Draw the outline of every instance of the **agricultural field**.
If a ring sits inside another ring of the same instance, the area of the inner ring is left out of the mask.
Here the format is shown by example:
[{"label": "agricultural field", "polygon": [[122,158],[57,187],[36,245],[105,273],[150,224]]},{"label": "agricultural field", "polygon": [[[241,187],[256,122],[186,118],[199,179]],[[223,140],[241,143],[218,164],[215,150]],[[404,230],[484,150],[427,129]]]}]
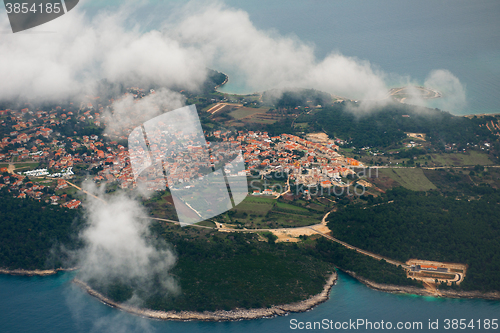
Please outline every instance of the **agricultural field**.
[{"label": "agricultural field", "polygon": [[276,115],[268,114],[269,108],[264,107],[258,108],[241,107],[229,113],[230,116],[234,118],[237,122],[254,123],[271,124],[275,122],[280,119]]},{"label": "agricultural field", "polygon": [[284,227],[295,227],[315,224],[320,222],[324,214],[330,207],[318,201],[313,202],[298,200],[293,203],[289,202],[283,202],[284,199],[277,200],[273,197],[255,196],[248,195],[246,199],[230,211],[216,218],[217,222],[223,223],[237,227],[252,228],[263,228],[261,229]]},{"label": "agricultural field", "polygon": [[[39,165],[39,163],[35,162],[16,162],[18,163],[14,163],[16,172],[32,170],[32,169],[36,169]],[[7,168],[9,167],[9,163],[1,163],[0,166],[0,168]]]},{"label": "agricultural field", "polygon": [[307,214],[309,212],[308,209],[301,207],[296,206],[286,203],[281,202],[277,202],[276,204],[276,208],[283,210],[288,210],[293,211],[299,213]]},{"label": "agricultural field", "polygon": [[250,213],[256,213],[264,215],[270,210],[271,210],[276,201],[274,198],[252,196],[248,195],[235,209],[238,211]]},{"label": "agricultural field", "polygon": [[427,161],[432,163],[436,166],[463,166],[486,165],[491,165],[495,163],[489,159],[488,154],[480,152],[474,151],[470,151],[466,153],[454,153],[432,154],[428,154],[431,158],[430,162],[425,156],[414,161],[423,164]]},{"label": "agricultural field", "polygon": [[380,169],[379,172],[382,175],[390,178],[404,187],[411,190],[416,191],[425,191],[427,190],[436,189],[436,187],[425,175],[422,169],[416,168],[395,168],[393,169]]},{"label": "agricultural field", "polygon": [[68,195],[77,197],[78,196],[82,194],[73,186],[68,186],[68,187],[58,190],[55,191],[55,194],[59,196],[66,194]]},{"label": "agricultural field", "polygon": [[236,110],[232,111],[229,115],[234,118],[240,120],[245,118],[249,118],[257,114],[261,114],[265,113],[270,109],[268,108],[257,108],[241,107]]}]

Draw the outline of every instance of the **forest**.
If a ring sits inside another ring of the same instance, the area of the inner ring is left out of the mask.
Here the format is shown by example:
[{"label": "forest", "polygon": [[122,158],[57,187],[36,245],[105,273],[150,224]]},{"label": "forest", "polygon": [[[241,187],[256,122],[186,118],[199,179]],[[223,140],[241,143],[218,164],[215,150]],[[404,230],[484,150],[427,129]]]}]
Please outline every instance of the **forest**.
[{"label": "forest", "polygon": [[463,263],[469,265],[466,278],[460,287],[465,290],[500,290],[500,217],[500,192],[493,189],[478,188],[475,196],[444,196],[435,191],[425,192],[413,192],[400,187],[387,191],[385,203],[368,207],[350,205],[342,208],[330,218],[328,225],[334,237],[353,245],[378,254],[405,262],[410,258],[449,262]]},{"label": "forest", "polygon": [[356,111],[354,104],[343,102],[324,107],[322,111],[309,115],[302,115],[298,122],[306,121],[314,125],[316,130],[322,130],[333,137],[337,137],[351,141],[353,146],[360,147],[364,146],[375,147],[386,147],[395,143],[406,137],[405,132],[425,133],[427,138],[439,148],[444,149],[444,144],[455,143],[460,146],[465,146],[469,143],[474,144],[486,140],[495,141],[496,137],[485,126],[479,128],[479,124],[484,123],[484,119],[454,116],[447,112],[435,109],[431,109],[398,103],[394,103],[374,109],[367,113],[360,110]]},{"label": "forest", "polygon": [[258,241],[256,235],[243,233],[215,233],[211,230],[187,227],[182,230],[176,226],[165,226],[154,223],[153,232],[167,242],[176,253],[178,261],[170,273],[179,284],[181,292],[177,295],[165,293],[160,282],[148,290],[144,290],[141,285],[128,282],[117,282],[104,286],[90,282],[92,286],[112,299],[123,302],[130,298],[134,292],[144,300],[145,307],[160,310],[181,310],[201,311],[228,310],[236,308],[257,308],[300,301],[318,293],[322,290],[327,277],[334,269],[333,265],[316,258],[299,247]]},{"label": "forest", "polygon": [[62,246],[69,250],[82,245],[76,238],[79,229],[84,222],[80,211],[42,203],[30,198],[22,199],[15,198],[5,189],[1,189],[0,194],[1,205],[0,216],[0,267],[11,269],[51,269],[63,267],[67,259],[65,252],[61,251]]},{"label": "forest", "polygon": [[191,310],[197,311],[242,308],[257,308],[300,301],[320,292],[323,288],[327,276],[337,267],[346,270],[356,271],[359,275],[380,283],[420,286],[418,282],[406,278],[406,274],[402,268],[364,256],[321,237],[305,238],[303,242],[290,244],[259,241],[255,234],[245,233],[216,233],[206,229],[188,228],[178,231],[179,227],[163,225],[156,223],[152,227],[153,232],[167,242],[176,252],[178,261],[170,273],[180,283],[181,291],[179,295],[168,295],[163,291],[159,282],[153,289],[155,293],[141,289],[141,286],[117,281],[106,286],[90,282],[98,290],[114,300],[123,302],[129,299],[135,293],[143,297],[147,308],[162,310]]}]

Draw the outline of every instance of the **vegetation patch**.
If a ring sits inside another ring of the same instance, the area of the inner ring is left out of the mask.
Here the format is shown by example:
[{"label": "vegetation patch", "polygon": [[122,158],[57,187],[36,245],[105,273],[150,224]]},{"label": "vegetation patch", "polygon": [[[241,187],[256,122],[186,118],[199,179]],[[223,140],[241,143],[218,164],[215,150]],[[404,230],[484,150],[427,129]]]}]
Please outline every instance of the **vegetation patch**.
[{"label": "vegetation patch", "polygon": [[416,168],[393,168],[391,169],[380,169],[379,172],[395,181],[405,188],[415,191],[424,191],[429,190],[436,189],[436,187],[425,175],[422,169]]},{"label": "vegetation patch", "polygon": [[268,108],[257,108],[241,107],[236,110],[232,111],[229,115],[234,118],[238,120],[240,120],[247,117],[250,117],[256,114],[261,114],[265,113],[270,109]]},{"label": "vegetation patch", "polygon": [[277,202],[276,205],[277,208],[281,210],[289,210],[293,212],[305,213],[305,214],[309,213],[309,210],[305,208],[301,207],[300,207],[286,203],[281,202]]},{"label": "vegetation patch", "polygon": [[469,265],[466,278],[460,287],[466,290],[500,290],[500,242],[500,204],[500,191],[484,187],[473,187],[475,200],[468,196],[454,196],[446,197],[437,193],[412,192],[402,188],[394,188],[385,195],[386,204],[369,207],[346,206],[338,211],[328,224],[333,236],[350,244],[375,253],[404,262],[411,258],[422,258],[435,261],[460,263]]},{"label": "vegetation patch", "polygon": [[[333,266],[312,255],[313,251],[306,247],[286,244],[276,244],[257,241],[257,236],[252,234],[236,233],[224,234],[199,231],[193,229],[182,237],[157,225],[155,229],[161,233],[163,238],[174,246],[179,259],[172,272],[181,288],[180,295],[167,295],[159,293],[145,293],[141,295],[145,301],[144,306],[155,310],[198,311],[230,310],[236,308],[258,308],[301,301],[321,292],[327,277],[333,270]],[[110,288],[105,292],[107,296],[115,300],[126,301],[132,294],[130,286],[118,285],[114,288]]]},{"label": "vegetation patch", "polygon": [[23,199],[16,199],[4,188],[0,193],[0,198],[2,207],[0,211],[0,267],[11,269],[52,269],[62,267],[65,257],[64,253],[59,252],[60,246],[64,246],[68,249],[75,249],[81,245],[76,236],[83,220],[79,210],[72,210],[58,206],[48,205],[29,198]]},{"label": "vegetation patch", "polygon": [[458,153],[436,154],[430,154],[432,161],[438,165],[447,166],[462,166],[485,165],[490,165],[494,163],[489,159],[488,154],[472,150],[466,153]]}]

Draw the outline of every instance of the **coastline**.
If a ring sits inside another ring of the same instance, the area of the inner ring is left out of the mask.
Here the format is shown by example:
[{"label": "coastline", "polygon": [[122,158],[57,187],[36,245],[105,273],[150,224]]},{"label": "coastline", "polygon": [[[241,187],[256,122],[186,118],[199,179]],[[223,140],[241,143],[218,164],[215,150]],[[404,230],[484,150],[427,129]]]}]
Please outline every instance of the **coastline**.
[{"label": "coastline", "polygon": [[471,118],[475,117],[482,118],[480,117],[491,116],[499,116],[500,114],[500,113],[496,112],[497,113],[487,113],[475,114],[471,114],[463,115],[463,117]]},{"label": "coastline", "polygon": [[77,269],[79,268],[76,267],[72,268],[66,268],[68,269],[60,268],[48,270],[40,270],[36,269],[34,270],[16,269],[12,270],[1,268],[0,269],[0,274],[12,275],[19,276],[47,276],[56,274],[61,271],[72,271]]},{"label": "coastline", "polygon": [[[219,71],[217,72],[224,74],[226,77],[225,81],[221,83],[221,84],[214,87],[214,90],[221,93],[229,94],[233,95],[246,96],[256,94],[261,94],[264,92],[257,92],[259,91],[253,92],[242,93],[226,92],[220,91],[219,88],[223,87],[229,80],[229,75],[223,72]],[[485,113],[471,114],[461,115],[451,114],[458,117],[463,117],[472,118],[475,116],[479,118],[480,117],[491,116],[500,116],[500,112],[497,112],[493,113]],[[433,97],[429,99],[441,98],[442,94],[440,92],[436,91],[440,95],[437,97]],[[334,96],[345,100],[348,100],[349,98],[337,96]],[[390,87],[389,92],[390,93],[392,89],[398,89],[396,88],[391,88]],[[404,104],[404,101],[400,100],[400,102]],[[333,96],[335,95],[330,94]]]},{"label": "coastline", "polygon": [[162,320],[185,321],[197,320],[200,321],[234,321],[267,318],[286,315],[290,313],[305,312],[328,300],[331,289],[335,284],[338,278],[338,274],[334,271],[328,278],[321,292],[303,301],[289,304],[273,306],[269,308],[247,309],[236,309],[228,311],[223,310],[198,312],[192,311],[183,311],[179,312],[173,311],[160,311],[140,308],[126,305],[115,302],[93,289],[84,282],[75,278],[73,282],[92,296],[98,298],[102,303],[129,313],[149,318]]},{"label": "coastline", "polygon": [[488,292],[484,293],[479,291],[467,291],[445,290],[437,290],[437,293],[429,292],[427,289],[410,286],[403,286],[384,284],[377,283],[359,276],[354,272],[346,270],[341,270],[344,272],[370,288],[375,290],[397,294],[409,294],[423,296],[454,298],[466,298],[470,299],[475,298],[491,300],[500,300],[500,292]]},{"label": "coastline", "polygon": [[223,86],[228,82],[229,78],[229,77],[226,73],[218,71],[216,72],[223,74],[225,76],[225,80],[220,84],[215,86],[214,89],[216,91],[218,91],[219,88]]},{"label": "coastline", "polygon": [[219,71],[216,72],[218,72],[225,75],[226,79],[220,84],[214,87],[214,90],[217,92],[224,94],[234,95],[243,96],[248,96],[257,94],[261,95],[264,91],[259,92],[259,91],[250,92],[244,93],[228,92],[220,91],[219,88],[221,88],[226,84],[228,83],[229,79],[229,75],[223,72]]}]

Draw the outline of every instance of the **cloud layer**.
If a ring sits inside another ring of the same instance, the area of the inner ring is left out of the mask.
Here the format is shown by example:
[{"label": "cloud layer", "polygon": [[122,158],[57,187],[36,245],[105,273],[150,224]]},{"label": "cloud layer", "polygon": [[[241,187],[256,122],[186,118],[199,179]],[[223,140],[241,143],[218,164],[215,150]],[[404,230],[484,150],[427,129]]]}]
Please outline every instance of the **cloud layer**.
[{"label": "cloud layer", "polygon": [[424,84],[425,87],[429,87],[438,90],[443,94],[442,98],[437,99],[433,104],[440,109],[452,112],[460,111],[464,109],[467,104],[466,101],[466,91],[464,86],[460,83],[459,79],[448,70],[440,69],[431,71],[427,77]]},{"label": "cloud layer", "polygon": [[113,102],[111,109],[104,112],[106,119],[106,132],[108,135],[119,136],[123,135],[128,136],[133,128],[140,125],[146,121],[155,117],[167,111],[170,111],[184,106],[185,98],[182,94],[163,88],[136,101],[133,96],[129,94],[121,99]]},{"label": "cloud layer", "polygon": [[[345,95],[353,98],[374,99],[384,98],[387,92],[382,73],[375,71],[369,62],[333,53],[321,60],[316,59],[313,46],[292,37],[286,37],[257,29],[250,20],[247,12],[228,8],[220,4],[214,4],[195,10],[189,6],[182,21],[176,25],[179,39],[202,50],[208,61],[217,68],[229,68],[243,76],[245,83],[249,88],[260,91],[268,89],[290,87],[313,88],[339,95]],[[167,29],[172,29],[172,25],[166,25]]]},{"label": "cloud layer", "polygon": [[[0,98],[11,98],[19,96],[32,98],[53,99],[92,92],[94,81],[105,78],[111,82],[138,85],[158,84],[168,88],[182,87],[195,90],[205,78],[207,66],[231,68],[240,74],[248,87],[258,90],[285,87],[299,87],[320,89],[331,93],[359,98],[380,98],[386,91],[382,73],[375,71],[369,63],[337,54],[332,54],[321,60],[315,59],[313,47],[295,38],[282,36],[259,30],[253,25],[246,12],[229,8],[217,3],[205,6],[195,11],[189,5],[178,11],[176,23],[169,22],[162,31],[154,30],[144,33],[126,27],[127,19],[131,14],[127,6],[115,13],[104,12],[90,19],[78,7],[67,14],[38,28],[16,34],[4,34],[0,40],[0,50],[3,56],[0,66],[0,74],[11,79],[0,81]],[[9,31],[8,21],[5,16],[0,22],[1,30]]]},{"label": "cloud layer", "polygon": [[[119,193],[112,196],[104,196],[104,187],[97,188],[91,183],[86,183],[83,188],[102,199],[99,200],[91,196],[87,196],[85,208],[87,216],[88,227],[83,230],[80,237],[85,243],[85,248],[76,254],[79,267],[79,276],[82,280],[89,281],[105,289],[113,283],[129,284],[138,286],[140,290],[147,292],[151,290],[154,283],[161,282],[154,286],[167,293],[177,293],[179,289],[175,281],[167,272],[175,265],[176,257],[166,244],[159,241],[153,242],[149,229],[149,220],[142,205],[135,199],[123,193]],[[141,301],[141,295],[135,294],[130,301],[136,303]]]},{"label": "cloud layer", "polygon": [[[257,91],[278,88],[313,88],[336,95],[361,100],[384,100],[387,96],[386,79],[394,74],[387,74],[373,66],[368,61],[333,53],[320,60],[314,55],[314,46],[295,37],[280,35],[273,31],[264,31],[256,28],[245,11],[230,8],[219,2],[193,2],[186,5],[181,5],[167,13],[156,13],[163,16],[169,15],[161,29],[142,32],[140,24],[130,27],[136,4],[132,6],[123,5],[115,12],[101,11],[98,15],[91,17],[78,6],[67,14],[40,27],[18,34],[3,34],[0,40],[0,52],[3,56],[0,65],[0,75],[8,79],[0,81],[0,98],[25,97],[43,99],[53,99],[92,94],[96,80],[102,79],[131,86],[147,86],[153,84],[172,89],[196,89],[206,79],[206,67],[237,73],[229,80],[235,80],[250,90]],[[437,70],[430,73],[425,84],[437,89],[449,90],[439,106],[451,111],[465,104],[465,91],[457,78],[445,70]],[[0,30],[9,31],[7,16],[0,18]],[[412,79],[400,79],[402,85]]]},{"label": "cloud layer", "polygon": [[4,32],[0,41],[0,53],[2,57],[0,64],[0,99],[7,98],[25,97],[35,99],[49,100],[91,93],[96,81],[104,78],[112,82],[136,86],[140,85],[157,84],[166,87],[182,86],[193,90],[205,79],[206,71],[205,64],[200,53],[182,45],[156,30],[141,34],[137,29],[126,29],[126,23],[130,13],[126,7],[115,13],[104,12],[93,18],[88,17],[77,7],[67,14],[40,27],[16,34],[5,33],[10,30],[6,14],[0,17],[0,29]]}]

